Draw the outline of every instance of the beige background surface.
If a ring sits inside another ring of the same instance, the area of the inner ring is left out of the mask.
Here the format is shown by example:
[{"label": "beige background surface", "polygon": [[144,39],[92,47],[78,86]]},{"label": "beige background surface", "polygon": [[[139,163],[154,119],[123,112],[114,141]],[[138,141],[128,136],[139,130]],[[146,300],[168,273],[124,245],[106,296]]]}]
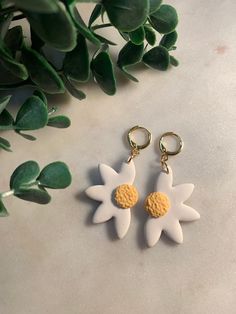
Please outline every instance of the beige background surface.
[{"label": "beige background surface", "polygon": [[[46,207],[11,198],[5,200],[11,216],[0,220],[0,314],[121,314],[125,313],[134,314],[232,314],[236,312],[236,208],[235,204],[236,168],[236,128],[235,90],[236,63],[235,54],[236,2],[232,0],[188,1],[167,1],[177,7],[180,16],[178,49],[175,54],[180,60],[182,66],[164,73],[141,69],[135,73],[140,80],[138,85],[121,80],[116,97],[108,97],[92,84],[84,88],[89,97],[82,102],[66,97],[51,98],[51,104],[60,105],[60,112],[71,117],[72,125],[67,131],[50,128],[34,132],[37,137],[37,143],[31,143],[10,132],[6,136],[12,143],[14,153],[10,154],[1,151],[1,172],[0,191],[7,190],[9,176],[18,164],[30,159],[37,160],[42,166],[55,160],[62,160],[68,163],[74,175],[73,185],[65,191],[52,191],[53,201]],[[143,125],[152,130],[155,140],[165,131],[172,130],[182,135],[185,145],[184,152],[169,161],[175,173],[174,183],[193,182],[197,187],[188,203],[200,212],[201,220],[194,223],[183,224],[184,244],[179,246],[173,244],[164,237],[153,249],[146,249],[143,239],[143,226],[146,216],[142,209],[142,201],[152,187],[158,173],[158,156],[154,146],[146,150],[136,159],[137,173],[136,183],[142,199],[133,213],[130,231],[122,241],[116,240],[112,221],[107,224],[91,225],[91,218],[97,204],[87,199],[83,192],[86,187],[100,182],[96,167],[99,162],[104,162],[119,170],[120,163],[127,158],[129,151],[124,139],[125,132],[135,124]],[[24,97],[20,91],[17,101]],[[88,7],[84,7],[84,12],[88,12]]]}]

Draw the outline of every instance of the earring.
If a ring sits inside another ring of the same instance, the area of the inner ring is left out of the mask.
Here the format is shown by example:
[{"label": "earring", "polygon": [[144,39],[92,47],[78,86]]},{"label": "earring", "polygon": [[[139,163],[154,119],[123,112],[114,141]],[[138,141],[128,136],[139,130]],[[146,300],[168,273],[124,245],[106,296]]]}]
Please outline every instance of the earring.
[{"label": "earring", "polygon": [[[103,181],[104,185],[97,185],[89,187],[85,192],[89,197],[98,201],[102,202],[97,208],[93,217],[93,223],[103,223],[114,217],[115,227],[118,238],[123,238],[126,234],[130,226],[131,214],[130,209],[138,202],[138,194],[137,190],[133,184],[135,177],[135,166],[133,160],[139,154],[141,150],[150,145],[152,136],[150,132],[145,127],[135,126],[129,130],[127,137],[131,150],[130,156],[127,161],[122,163],[120,172],[118,173],[112,168],[104,164],[99,164],[99,171]],[[145,133],[147,140],[145,144],[139,146],[132,138],[133,134],[136,130],[140,130]]]},{"label": "earring", "polygon": [[[179,221],[193,221],[199,219],[200,217],[199,213],[192,208],[183,203],[189,198],[192,193],[194,188],[194,184],[183,184],[175,186],[172,186],[173,180],[172,169],[167,165],[168,157],[180,153],[183,147],[183,142],[179,135],[172,132],[167,132],[160,137],[159,144],[159,148],[161,152],[161,166],[162,170],[159,176],[155,186],[154,192],[149,194],[146,199],[144,205],[146,211],[149,215],[145,225],[145,235],[148,247],[152,247],[157,243],[161,235],[162,231],[170,238],[174,241],[179,244],[183,242],[183,235],[181,226]],[[167,150],[164,144],[165,137],[174,137],[178,143],[178,147],[176,151],[171,151]]]}]

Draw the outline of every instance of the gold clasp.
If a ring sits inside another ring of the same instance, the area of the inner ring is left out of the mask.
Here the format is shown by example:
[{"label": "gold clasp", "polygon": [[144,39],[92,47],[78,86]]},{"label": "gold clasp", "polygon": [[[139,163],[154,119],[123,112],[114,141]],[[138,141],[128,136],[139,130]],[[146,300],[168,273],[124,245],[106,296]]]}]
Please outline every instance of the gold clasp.
[{"label": "gold clasp", "polygon": [[[159,146],[161,153],[161,164],[162,170],[166,172],[167,174],[169,173],[169,169],[167,164],[168,158],[168,156],[173,155],[171,156],[176,155],[180,153],[182,151],[184,143],[180,136],[173,132],[165,132],[161,137],[159,141]],[[177,144],[177,149],[174,151],[167,150],[166,145],[165,147],[164,143],[166,137],[173,137],[177,140],[178,146]]]},{"label": "gold clasp", "polygon": [[[146,128],[139,126],[135,126],[131,128],[128,133],[127,136],[128,141],[131,147],[131,153],[128,159],[128,163],[140,153],[140,150],[144,149],[150,145],[152,138],[151,132],[146,129]],[[132,134],[137,130],[141,130],[145,132],[147,139],[146,143],[142,144],[137,144],[132,138]]]}]

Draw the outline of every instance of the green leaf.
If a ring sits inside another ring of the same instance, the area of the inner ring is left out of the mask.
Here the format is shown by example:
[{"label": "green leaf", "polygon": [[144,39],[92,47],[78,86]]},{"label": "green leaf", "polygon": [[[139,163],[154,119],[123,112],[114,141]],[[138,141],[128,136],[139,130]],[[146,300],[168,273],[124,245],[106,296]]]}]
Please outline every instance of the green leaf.
[{"label": "green leaf", "polygon": [[152,45],[153,46],[155,44],[156,40],[156,35],[154,31],[148,26],[145,25],[144,27],[145,33],[145,39],[147,40],[148,44]]},{"label": "green leaf", "polygon": [[27,201],[36,203],[41,204],[47,204],[51,201],[51,197],[47,192],[47,191],[43,189],[38,189],[28,188],[26,189],[20,189],[15,192],[14,195],[19,198]]},{"label": "green leaf", "polygon": [[16,6],[20,8],[20,9],[24,9],[29,11],[41,13],[46,13],[57,12],[58,10],[58,1],[56,0],[49,0],[51,1],[45,0],[33,0],[35,1],[29,0],[14,0]]},{"label": "green leaf", "polygon": [[163,46],[167,49],[169,49],[173,47],[177,40],[178,36],[177,32],[175,31],[172,32],[163,36],[159,44],[159,45]]},{"label": "green leaf", "polygon": [[[4,38],[7,31],[9,27],[13,17],[13,13],[10,13],[2,15],[0,17],[0,37],[3,38]],[[0,4],[0,8],[1,10],[1,6]]]},{"label": "green leaf", "polygon": [[40,90],[38,89],[39,90],[35,90],[33,94],[34,95],[38,97],[43,101],[46,106],[47,104],[47,98],[45,94]]},{"label": "green leaf", "polygon": [[75,25],[78,31],[86,38],[94,44],[100,46],[100,42],[94,35],[86,25],[83,20],[78,11],[74,3],[68,6],[68,10]]},{"label": "green leaf", "polygon": [[5,109],[1,112],[0,117],[0,130],[13,129],[14,129],[13,122],[14,124],[14,120],[10,113]]},{"label": "green leaf", "polygon": [[48,120],[48,114],[47,107],[45,104],[39,97],[35,96],[31,96],[24,102],[17,114],[15,122],[15,128],[21,130],[35,130],[43,127],[47,124]]},{"label": "green leaf", "polygon": [[50,164],[45,167],[41,172],[38,178],[40,185],[41,185],[48,188],[57,189],[63,189],[69,186],[71,183],[72,178],[68,167],[65,163],[58,161]]},{"label": "green leaf", "polygon": [[138,45],[133,44],[130,40],[123,48],[122,48],[118,56],[117,65],[123,72],[128,78],[136,82],[138,82],[139,81],[128,72],[127,71],[127,67],[139,63],[142,59],[143,52],[144,48],[144,44]]},{"label": "green leaf", "polygon": [[71,79],[67,78],[64,74],[62,77],[65,85],[67,89],[68,92],[74,97],[80,100],[82,100],[86,98],[86,96],[83,91],[79,90],[70,80]]},{"label": "green leaf", "polygon": [[67,128],[69,127],[71,123],[69,118],[65,116],[61,115],[60,116],[50,117],[48,120],[48,121],[47,125],[52,127],[61,128]]},{"label": "green leaf", "polygon": [[10,181],[10,188],[15,190],[19,190],[21,188],[29,186],[33,184],[36,180],[40,173],[40,169],[38,164],[34,161],[27,161],[17,167],[11,176]]},{"label": "green leaf", "polygon": [[26,139],[31,141],[35,141],[36,139],[36,137],[32,136],[33,135],[23,133],[19,130],[15,130],[16,133]]},{"label": "green leaf", "polygon": [[10,142],[5,139],[1,137],[0,138],[0,148],[1,148],[9,152],[13,151],[9,148],[11,147]]},{"label": "green leaf", "polygon": [[[53,13],[39,13],[35,12],[25,11],[24,12],[31,26],[35,32],[44,42],[58,50],[63,51],[69,51],[75,47],[77,34],[72,21],[69,15],[65,9],[61,5],[57,4],[57,12]],[[30,2],[35,2],[34,0]]]},{"label": "green leaf", "polygon": [[14,59],[12,58],[11,53],[11,52],[6,45],[2,39],[0,37],[0,65],[2,65],[5,69],[9,71],[17,77],[22,78],[20,79],[25,80],[28,78],[28,74],[26,69],[24,65],[18,62]]},{"label": "green leaf", "polygon": [[11,98],[11,95],[10,95],[0,98],[0,115],[1,113],[1,112],[5,109],[9,102]]},{"label": "green leaf", "polygon": [[92,61],[91,64],[91,68],[94,78],[100,87],[106,94],[110,95],[114,95],[116,91],[116,81],[115,79],[113,65],[109,55],[107,51],[100,51],[95,57]]},{"label": "green leaf", "polygon": [[101,15],[102,11],[102,6],[101,4],[97,4],[94,8],[89,19],[88,27],[90,28],[96,19]]},{"label": "green leaf", "polygon": [[23,40],[23,36],[22,27],[20,26],[15,26],[8,30],[4,39],[6,45],[11,52],[13,57],[15,57],[17,51],[21,49]]},{"label": "green leaf", "polygon": [[89,78],[90,74],[90,70],[89,55],[86,40],[83,35],[78,35],[78,41],[77,45],[71,52],[67,52],[64,59],[63,66],[63,70],[65,75],[71,79],[75,80],[79,82],[87,82]]},{"label": "green leaf", "polygon": [[44,57],[34,50],[29,48],[24,47],[22,50],[22,59],[29,73],[31,80],[36,84],[44,91],[51,94],[60,93],[64,93],[65,89],[64,85],[61,79],[55,70],[47,61]]},{"label": "green leaf", "polygon": [[170,61],[171,65],[175,66],[176,68],[179,64],[179,61],[175,58],[172,56],[170,56]]},{"label": "green leaf", "polygon": [[149,14],[151,14],[158,10],[161,5],[162,1],[163,0],[149,0],[150,7],[149,8]]},{"label": "green leaf", "polygon": [[115,0],[117,1],[111,0],[102,0],[102,3],[104,6],[110,21],[118,30],[125,32],[130,32],[136,29],[142,25],[146,20],[149,13],[149,0]]},{"label": "green leaf", "polygon": [[6,208],[5,207],[2,201],[0,199],[0,217],[4,217],[9,216],[9,215]]},{"label": "green leaf", "polygon": [[163,71],[167,70],[168,67],[170,63],[170,57],[167,49],[161,46],[158,46],[153,48],[144,54],[143,58],[143,62],[148,66],[155,69]]},{"label": "green leaf", "polygon": [[173,31],[176,27],[178,23],[178,17],[175,8],[169,5],[161,5],[161,7],[155,12],[150,16],[150,22],[155,30],[156,30],[160,33],[167,34]]},{"label": "green leaf", "polygon": [[144,28],[145,27],[141,26],[139,28],[129,33],[130,39],[134,44],[138,45],[142,44],[145,38],[145,33]]}]

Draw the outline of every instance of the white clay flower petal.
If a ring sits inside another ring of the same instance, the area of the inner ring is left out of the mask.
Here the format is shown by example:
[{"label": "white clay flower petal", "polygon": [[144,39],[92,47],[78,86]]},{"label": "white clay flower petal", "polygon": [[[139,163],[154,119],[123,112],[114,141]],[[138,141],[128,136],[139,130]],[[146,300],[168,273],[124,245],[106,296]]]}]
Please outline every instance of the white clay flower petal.
[{"label": "white clay flower petal", "polygon": [[182,229],[178,220],[173,220],[173,222],[164,227],[164,233],[174,241],[179,244],[183,243],[183,234]]},{"label": "white clay flower petal", "polygon": [[104,199],[104,193],[106,193],[106,189],[105,189],[104,185],[94,185],[96,186],[92,186],[87,189],[86,189],[85,193],[91,198],[98,201],[103,201]]},{"label": "white clay flower petal", "polygon": [[158,241],[161,235],[162,229],[160,223],[159,225],[159,220],[160,219],[156,218],[149,217],[145,225],[145,233],[147,244],[149,247],[153,247]]},{"label": "white clay flower petal", "polygon": [[176,207],[176,212],[178,216],[177,218],[181,221],[192,221],[200,219],[200,215],[196,210],[191,207],[184,204],[181,204],[177,209]]},{"label": "white clay flower petal", "polygon": [[115,226],[118,237],[121,239],[125,236],[129,228],[130,224],[131,216],[130,209],[121,209],[117,211],[116,212],[114,217],[115,219]]},{"label": "white clay flower petal", "polygon": [[173,192],[175,200],[180,203],[186,201],[191,195],[193,191],[194,187],[194,185],[189,183],[190,184],[184,184],[178,185],[173,188]]},{"label": "white clay flower petal", "polygon": [[131,160],[128,164],[127,162],[122,164],[121,170],[119,174],[119,180],[121,180],[124,182],[122,183],[127,183],[132,184],[134,182],[136,171],[135,173],[135,168],[133,160]]},{"label": "white clay flower petal", "polygon": [[99,171],[103,181],[105,185],[109,185],[113,182],[116,177],[117,179],[118,174],[114,169],[109,166],[108,166],[104,164],[99,164]]},{"label": "white clay flower petal", "polygon": [[105,222],[109,220],[113,217],[114,211],[112,207],[112,203],[109,207],[109,204],[103,203],[99,205],[99,206],[96,210],[93,217],[93,223],[101,223]]},{"label": "white clay flower petal", "polygon": [[167,174],[166,172],[162,171],[160,173],[156,183],[155,190],[155,191],[162,192],[166,194],[169,194],[172,189],[173,177],[171,168],[169,166],[169,173]]}]

